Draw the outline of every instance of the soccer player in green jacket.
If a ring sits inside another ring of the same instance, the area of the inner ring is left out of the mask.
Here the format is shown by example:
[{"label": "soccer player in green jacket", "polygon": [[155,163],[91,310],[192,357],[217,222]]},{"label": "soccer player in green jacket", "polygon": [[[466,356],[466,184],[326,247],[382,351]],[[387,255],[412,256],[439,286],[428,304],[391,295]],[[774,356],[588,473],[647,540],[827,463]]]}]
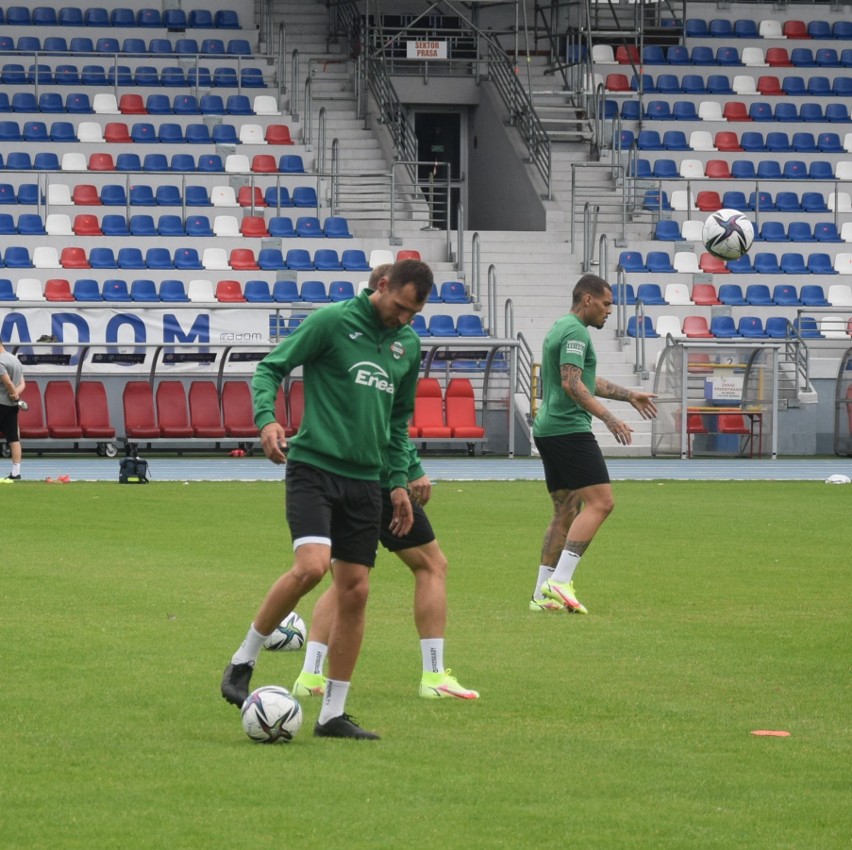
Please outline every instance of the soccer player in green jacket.
[{"label": "soccer player in green jacket", "polygon": [[[265,639],[327,572],[332,561],[337,605],[329,641],[328,676],[322,707],[314,732],[316,736],[369,739],[379,737],[359,727],[345,711],[347,693],[362,641],[370,570],[374,563],[380,532],[382,474],[387,474],[392,504],[391,532],[402,537],[412,529],[413,513],[406,487],[408,479],[408,427],[420,365],[420,341],[409,322],[421,311],[432,289],[433,277],[429,266],[415,259],[396,262],[373,290],[367,289],[356,298],[318,309],[258,364],[252,383],[255,420],[266,457],[275,464],[286,463],[286,512],[295,551],[293,566],[270,587],[245,638],[222,675],[222,697],[240,707],[247,696],[253,669]],[[282,380],[297,366],[303,366],[305,409],[299,432],[287,443],[283,427],[274,420],[275,397]]]}]

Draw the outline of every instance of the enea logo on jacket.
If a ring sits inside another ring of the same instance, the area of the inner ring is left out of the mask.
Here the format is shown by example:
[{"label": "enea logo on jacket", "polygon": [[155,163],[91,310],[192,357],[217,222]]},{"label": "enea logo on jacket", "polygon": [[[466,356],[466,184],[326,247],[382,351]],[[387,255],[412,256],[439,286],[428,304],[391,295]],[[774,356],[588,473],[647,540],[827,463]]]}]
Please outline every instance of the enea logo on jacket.
[{"label": "enea logo on jacket", "polygon": [[392,395],[395,390],[393,383],[388,380],[389,376],[387,372],[380,366],[370,361],[361,361],[351,366],[349,372],[355,372],[355,383],[360,385],[373,387],[381,391],[386,392]]}]

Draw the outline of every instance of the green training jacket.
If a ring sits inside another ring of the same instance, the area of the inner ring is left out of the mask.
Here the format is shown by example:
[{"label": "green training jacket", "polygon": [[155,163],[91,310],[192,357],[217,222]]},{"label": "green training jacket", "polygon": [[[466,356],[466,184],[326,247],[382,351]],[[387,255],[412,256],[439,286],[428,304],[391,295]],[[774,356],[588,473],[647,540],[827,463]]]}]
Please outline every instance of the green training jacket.
[{"label": "green training jacket", "polygon": [[298,433],[288,441],[288,459],[307,463],[333,473],[361,480],[386,480],[391,488],[406,486],[410,466],[408,422],[412,414],[416,384],[419,373],[421,348],[419,338],[409,325],[393,330],[381,324],[365,289],[358,297],[316,310],[258,364],[252,382],[255,423],[259,429],[275,420],[274,409],[276,394],[283,378],[299,365],[303,366],[305,409]]}]

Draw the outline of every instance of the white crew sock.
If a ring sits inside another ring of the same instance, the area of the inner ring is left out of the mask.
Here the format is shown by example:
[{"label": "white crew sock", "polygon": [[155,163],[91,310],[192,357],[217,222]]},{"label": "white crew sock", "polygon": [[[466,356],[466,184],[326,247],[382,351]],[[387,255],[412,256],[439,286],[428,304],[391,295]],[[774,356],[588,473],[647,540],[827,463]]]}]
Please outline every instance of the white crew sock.
[{"label": "white crew sock", "polygon": [[21,463],[11,463],[11,470],[10,475],[20,475],[21,469]]},{"label": "white crew sock", "polygon": [[544,599],[541,589],[543,583],[553,576],[555,568],[544,565],[539,565],[538,577],[535,591],[533,595],[533,599],[538,600]]},{"label": "white crew sock", "polygon": [[254,665],[261,650],[265,639],[269,635],[263,635],[258,632],[252,623],[243,642],[232,658],[231,664],[249,664]]},{"label": "white crew sock", "polygon": [[326,644],[316,641],[308,641],[306,648],[306,653],[303,665],[302,672],[312,674],[322,674],[324,662],[328,649]]},{"label": "white crew sock", "polygon": [[579,564],[581,556],[575,553],[563,549],[553,575],[554,580],[560,582],[571,582],[575,571]]},{"label": "white crew sock", "polygon": [[322,707],[318,720],[319,724],[324,724],[330,720],[343,714],[350,684],[349,682],[327,679]]},{"label": "white crew sock", "polygon": [[444,668],[443,654],[444,644],[444,638],[433,638],[420,640],[423,668],[423,673],[436,673],[443,672]]}]

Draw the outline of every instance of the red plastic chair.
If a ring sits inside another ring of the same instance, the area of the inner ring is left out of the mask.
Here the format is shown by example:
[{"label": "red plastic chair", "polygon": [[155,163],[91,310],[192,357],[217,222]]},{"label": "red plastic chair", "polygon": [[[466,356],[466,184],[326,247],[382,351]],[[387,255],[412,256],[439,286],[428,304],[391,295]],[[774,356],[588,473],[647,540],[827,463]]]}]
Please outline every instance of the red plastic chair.
[{"label": "red plastic chair", "polygon": [[628,92],[631,90],[629,81],[626,74],[618,73],[609,73],[606,78],[605,86],[608,91],[619,92]]},{"label": "red plastic chair", "polygon": [[770,67],[792,67],[793,65],[788,52],[786,48],[782,47],[771,47],[766,50],[765,55],[765,60]]},{"label": "red plastic chair", "polygon": [[757,91],[762,95],[779,96],[783,96],[785,93],[782,88],[778,77],[769,75],[764,75],[759,77],[756,86]]},{"label": "red plastic chair", "polygon": [[78,214],[75,218],[72,228],[74,233],[79,236],[103,236],[98,217],[92,214]]},{"label": "red plastic chair", "polygon": [[262,238],[270,235],[263,216],[245,216],[240,223],[240,231],[243,236],[248,237]]},{"label": "red plastic chair", "polygon": [[[691,295],[693,302],[696,306],[716,306],[722,304],[718,299],[716,290],[714,284],[706,284],[698,283],[693,285],[692,293]],[[725,272],[730,273],[726,265]],[[698,266],[702,267],[700,261]]]},{"label": "red plastic chair", "polygon": [[278,170],[276,158],[272,155],[266,154],[255,154],[252,160],[251,167],[251,171],[257,173],[276,173]]},{"label": "red plastic chair", "polygon": [[704,424],[703,416],[697,413],[687,414],[686,433],[687,431],[687,456],[692,458],[692,437],[696,434],[707,434],[708,432]]},{"label": "red plastic chair", "polygon": [[82,432],[77,419],[77,412],[72,385],[69,381],[49,381],[46,386],[44,398],[46,421],[49,436],[56,439],[64,439],[77,440],[82,437]]},{"label": "red plastic chair", "polygon": [[445,396],[447,425],[452,428],[452,437],[480,439],[485,436],[485,429],[477,425],[474,392],[471,382],[463,377],[449,380]]},{"label": "red plastic chair", "polygon": [[801,20],[788,20],[783,23],[782,34],[789,39],[810,39],[811,37],[808,32],[806,23]]},{"label": "red plastic chair", "polygon": [[141,95],[133,93],[125,93],[120,96],[118,107],[121,114],[147,114],[147,110],[143,99]]},{"label": "red plastic chair", "polygon": [[397,252],[396,259],[397,261],[406,260],[421,260],[421,255],[419,251],[412,249],[402,249]]},{"label": "red plastic chair", "polygon": [[126,437],[137,439],[154,439],[161,437],[161,431],[156,422],[153,393],[151,388],[147,381],[129,381],[124,388],[122,397],[124,417],[124,428]]},{"label": "red plastic chair", "polygon": [[95,439],[113,439],[115,435],[115,430],[110,421],[109,411],[106,393],[104,386],[100,381],[81,381],[77,390],[76,398],[78,421],[84,437]]},{"label": "red plastic chair", "polygon": [[74,187],[72,191],[72,200],[75,205],[103,205],[96,186],[89,184],[79,184]]},{"label": "red plastic chair", "polygon": [[619,45],[616,50],[615,58],[617,63],[622,64],[633,64],[637,65],[641,64],[639,49],[637,45]]},{"label": "red plastic chair", "polygon": [[304,412],[304,386],[302,380],[292,380],[289,385],[287,396],[288,424],[288,429],[295,433],[299,431]]},{"label": "red plastic chair", "polygon": [[412,422],[412,426],[416,431],[416,436],[423,438],[451,438],[452,430],[445,422],[443,408],[443,398],[440,384],[436,378],[420,378],[417,384]]},{"label": "red plastic chair", "polygon": [[753,120],[748,114],[746,106],[744,102],[734,101],[730,101],[725,103],[723,110],[723,118],[730,122],[749,122]]},{"label": "red plastic chair", "polygon": [[718,179],[731,179],[731,174],[729,165],[726,160],[713,159],[706,162],[705,167],[705,176],[709,178]]},{"label": "red plastic chair", "polygon": [[196,380],[191,383],[188,398],[190,420],[194,437],[218,439],[226,435],[222,420],[218,393],[214,381],[204,380]]},{"label": "red plastic chair", "polygon": [[59,302],[70,302],[75,300],[73,293],[72,293],[69,280],[64,279],[50,279],[45,282],[44,293],[46,301]]},{"label": "red plastic chair", "polygon": [[[731,274],[730,270],[722,259],[708,252],[703,252],[699,261],[699,267],[704,273],[719,274]],[[718,300],[711,303],[719,304]],[[715,297],[715,289],[714,291],[714,299]]]},{"label": "red plastic chair", "polygon": [[88,269],[90,266],[85,252],[83,248],[75,246],[69,246],[62,249],[60,256],[60,264],[63,268],[80,269]]},{"label": "red plastic chair", "polygon": [[290,145],[294,144],[288,126],[281,124],[271,124],[266,127],[265,138],[268,144],[285,145]]},{"label": "red plastic chair", "polygon": [[717,150],[721,152],[726,151],[743,151],[739,139],[736,133],[731,131],[720,131],[716,133],[714,144]]},{"label": "red plastic chair", "polygon": [[246,381],[228,381],[223,385],[222,399],[223,423],[227,436],[240,438],[242,437],[256,439],[258,432],[253,417],[253,410],[250,386]]},{"label": "red plastic chair", "polygon": [[712,339],[714,335],[710,332],[707,320],[704,316],[696,315],[684,317],[682,327],[683,332],[687,338],[704,339]]},{"label": "red plastic chair", "polygon": [[245,302],[240,281],[236,280],[220,280],[217,284],[215,294],[216,300],[220,302],[229,303],[234,303]]},{"label": "red plastic chair", "polygon": [[98,172],[115,171],[116,167],[112,155],[108,153],[92,153],[89,158],[88,165],[88,170]]},{"label": "red plastic chair", "polygon": [[49,437],[48,429],[45,424],[44,409],[41,392],[38,384],[34,381],[28,381],[21,397],[28,405],[26,410],[20,409],[18,416],[18,426],[21,439],[45,439]]},{"label": "red plastic chair", "polygon": [[233,270],[258,270],[259,268],[254,253],[251,249],[244,249],[240,248],[231,250],[229,258],[229,264]]},{"label": "red plastic chair", "polygon": [[132,141],[127,124],[123,122],[108,122],[104,128],[104,136],[105,142],[112,143],[132,143]]},{"label": "red plastic chair", "polygon": [[709,190],[705,190],[698,193],[696,197],[696,205],[699,210],[706,212],[714,212],[722,208],[721,198],[718,192]]},{"label": "red plastic chair", "polygon": [[156,397],[157,420],[163,437],[174,438],[187,438],[193,436],[193,430],[190,424],[185,390],[181,381],[163,381],[157,386]]},{"label": "red plastic chair", "polygon": [[255,187],[245,186],[240,188],[237,197],[238,204],[242,207],[267,207],[263,192],[260,187]]}]

